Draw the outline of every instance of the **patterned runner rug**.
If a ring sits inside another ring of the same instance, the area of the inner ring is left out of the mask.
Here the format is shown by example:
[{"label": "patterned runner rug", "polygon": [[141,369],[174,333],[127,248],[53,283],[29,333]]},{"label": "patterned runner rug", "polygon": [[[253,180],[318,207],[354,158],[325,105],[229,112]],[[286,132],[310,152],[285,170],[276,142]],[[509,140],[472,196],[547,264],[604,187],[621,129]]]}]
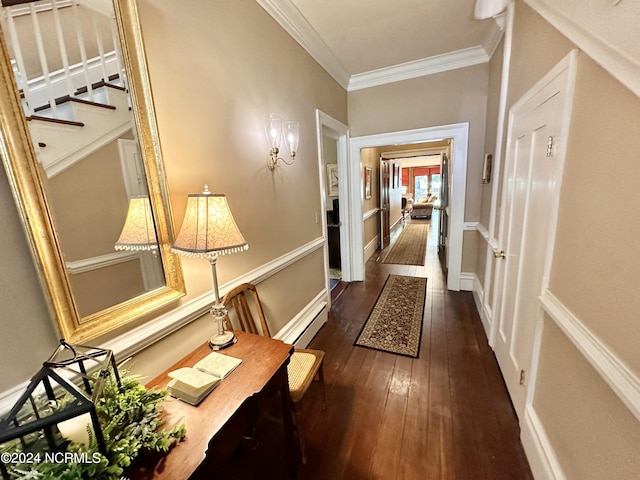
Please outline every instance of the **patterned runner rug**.
[{"label": "patterned runner rug", "polygon": [[393,275],[389,275],[380,295],[355,344],[366,347],[417,358],[419,353],[425,301],[427,278]]},{"label": "patterned runner rug", "polygon": [[426,246],[428,229],[428,224],[409,224],[404,229],[397,239],[382,263],[389,264],[416,265],[425,265]]}]

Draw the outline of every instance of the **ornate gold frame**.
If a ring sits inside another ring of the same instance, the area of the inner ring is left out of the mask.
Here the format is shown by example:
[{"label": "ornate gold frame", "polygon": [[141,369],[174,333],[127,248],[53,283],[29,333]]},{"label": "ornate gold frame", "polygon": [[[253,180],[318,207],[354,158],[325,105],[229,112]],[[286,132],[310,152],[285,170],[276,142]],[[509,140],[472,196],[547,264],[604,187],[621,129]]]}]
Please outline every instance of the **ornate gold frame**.
[{"label": "ornate gold frame", "polygon": [[61,336],[70,342],[80,342],[100,336],[176,300],[186,293],[180,260],[171,250],[174,229],[152,96],[136,1],[132,0],[113,0],[136,125],[157,229],[160,254],[165,275],[165,286],[86,317],[80,317],[74,301],[57,236],[38,170],[35,153],[20,102],[3,35],[0,35],[0,153],[13,194],[51,311],[56,320]]}]

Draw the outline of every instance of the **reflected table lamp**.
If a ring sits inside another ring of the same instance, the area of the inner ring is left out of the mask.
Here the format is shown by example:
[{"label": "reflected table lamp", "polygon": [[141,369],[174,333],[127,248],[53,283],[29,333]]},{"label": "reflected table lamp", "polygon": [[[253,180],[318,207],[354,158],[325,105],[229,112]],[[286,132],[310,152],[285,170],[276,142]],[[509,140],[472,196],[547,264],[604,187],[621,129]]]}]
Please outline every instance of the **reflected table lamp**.
[{"label": "reflected table lamp", "polygon": [[230,345],[235,341],[234,332],[224,330],[224,323],[228,312],[220,300],[219,290],[216,269],[216,264],[218,256],[242,251],[248,249],[248,245],[238,228],[229,208],[225,195],[210,193],[206,184],[202,194],[189,194],[184,218],[181,229],[171,251],[180,255],[191,257],[204,257],[210,262],[213,280],[214,302],[210,311],[217,323],[217,333],[210,338],[209,345],[214,349],[220,349]]},{"label": "reflected table lamp", "polygon": [[156,253],[158,248],[157,238],[155,229],[155,225],[148,196],[144,195],[140,196],[135,196],[130,199],[128,211],[122,231],[115,245],[115,250],[150,250]]}]

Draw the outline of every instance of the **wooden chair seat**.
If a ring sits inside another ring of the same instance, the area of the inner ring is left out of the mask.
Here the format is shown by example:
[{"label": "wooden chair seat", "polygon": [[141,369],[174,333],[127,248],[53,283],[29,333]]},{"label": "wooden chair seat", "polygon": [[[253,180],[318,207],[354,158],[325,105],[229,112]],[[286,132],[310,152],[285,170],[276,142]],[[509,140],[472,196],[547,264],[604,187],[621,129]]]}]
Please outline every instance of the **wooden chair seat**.
[{"label": "wooden chair seat", "polygon": [[[319,350],[296,348],[291,356],[287,370],[290,395],[295,415],[295,423],[300,445],[301,456],[304,464],[306,459],[301,430],[301,403],[312,382],[317,378],[320,384],[322,396],[322,410],[326,409],[326,398],[323,369],[324,352]],[[258,335],[271,336],[255,285],[244,283],[233,289],[225,295],[222,301],[226,308],[233,312],[236,322],[241,330]],[[228,314],[226,322],[233,324]]]}]

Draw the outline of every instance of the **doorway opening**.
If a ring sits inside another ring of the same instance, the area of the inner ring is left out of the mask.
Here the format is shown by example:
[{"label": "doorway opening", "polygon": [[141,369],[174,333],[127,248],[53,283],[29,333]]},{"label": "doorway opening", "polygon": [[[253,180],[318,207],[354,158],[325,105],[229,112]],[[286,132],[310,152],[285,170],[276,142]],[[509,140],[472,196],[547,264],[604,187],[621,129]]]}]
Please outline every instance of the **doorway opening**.
[{"label": "doorway opening", "polygon": [[319,110],[316,110],[319,179],[320,179],[321,212],[316,216],[316,222],[322,224],[324,247],[325,286],[327,295],[327,305],[331,307],[331,291],[342,281],[350,281],[352,259],[350,252],[351,239],[344,212],[348,212],[350,207],[350,195],[348,195],[348,176],[346,172],[348,167],[348,148],[349,138],[347,126]]},{"label": "doorway opening", "polygon": [[[469,123],[463,123],[356,137],[351,138],[349,169],[359,172],[362,164],[361,149],[391,145],[406,145],[440,140],[450,138],[452,142],[451,156],[448,160],[447,174],[451,187],[442,211],[441,219],[446,216],[446,247],[447,287],[451,290],[460,291],[462,260],[465,203]],[[350,199],[350,214],[361,221],[351,223],[351,240],[354,245],[359,245],[359,254],[353,258],[353,272],[356,280],[364,279],[364,237],[362,215],[362,202],[360,194],[361,175],[349,176],[350,187],[348,192],[353,195]],[[441,186],[444,182],[444,176],[440,176]]]}]

